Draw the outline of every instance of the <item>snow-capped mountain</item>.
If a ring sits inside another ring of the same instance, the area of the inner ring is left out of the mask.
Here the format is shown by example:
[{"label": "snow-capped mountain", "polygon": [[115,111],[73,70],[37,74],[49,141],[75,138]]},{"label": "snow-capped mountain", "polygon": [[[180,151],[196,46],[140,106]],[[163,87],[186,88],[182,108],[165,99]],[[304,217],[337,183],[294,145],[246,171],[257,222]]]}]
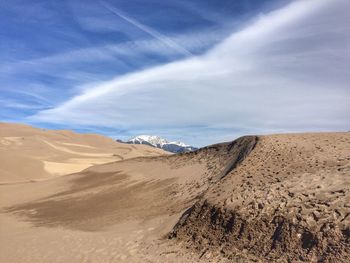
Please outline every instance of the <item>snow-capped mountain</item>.
[{"label": "snow-capped mountain", "polygon": [[181,142],[172,142],[168,141],[165,139],[158,136],[146,135],[139,135],[128,140],[126,143],[133,144],[143,144],[159,148],[164,150],[167,151],[175,153],[180,153],[192,151],[196,150],[198,148],[192,147],[194,146],[187,145]]}]

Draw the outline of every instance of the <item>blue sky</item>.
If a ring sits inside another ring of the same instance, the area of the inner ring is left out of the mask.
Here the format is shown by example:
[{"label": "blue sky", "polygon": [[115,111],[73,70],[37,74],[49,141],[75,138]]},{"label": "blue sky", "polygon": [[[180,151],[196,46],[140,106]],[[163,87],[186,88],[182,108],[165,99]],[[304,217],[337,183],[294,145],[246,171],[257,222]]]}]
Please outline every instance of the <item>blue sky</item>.
[{"label": "blue sky", "polygon": [[229,140],[244,134],[304,131],[349,130],[349,66],[350,20],[346,12],[350,6],[347,0],[263,1],[248,0],[226,1],[206,0],[184,1],[135,0],[123,1],[50,1],[1,1],[0,16],[1,21],[0,34],[0,120],[7,122],[22,122],[46,128],[69,129],[85,132],[98,132],[112,137],[125,139],[138,134],[154,134],[200,146],[224,140]]}]

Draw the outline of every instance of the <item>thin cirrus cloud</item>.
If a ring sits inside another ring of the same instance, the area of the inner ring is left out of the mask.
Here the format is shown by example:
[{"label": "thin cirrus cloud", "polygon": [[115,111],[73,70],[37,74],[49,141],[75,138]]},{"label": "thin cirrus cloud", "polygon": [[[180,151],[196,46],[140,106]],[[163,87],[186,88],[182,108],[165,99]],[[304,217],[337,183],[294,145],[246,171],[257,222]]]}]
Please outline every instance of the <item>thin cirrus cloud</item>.
[{"label": "thin cirrus cloud", "polygon": [[191,56],[192,54],[191,52],[176,42],[157,31],[141,23],[127,15],[122,13],[119,9],[116,8],[111,6],[104,2],[100,3],[111,12],[117,16],[128,22],[139,29],[153,37],[171,48],[186,56]]},{"label": "thin cirrus cloud", "polygon": [[139,131],[160,134],[171,134],[170,130],[176,130],[182,139],[198,145],[232,138],[247,133],[263,133],[297,131],[342,130],[348,129],[350,124],[349,115],[350,93],[348,85],[350,77],[346,70],[350,67],[350,39],[349,30],[350,21],[347,11],[350,7],[350,3],[345,0],[308,0],[294,2],[280,9],[259,17],[253,22],[232,34],[228,38],[205,54],[115,78],[109,81],[100,83],[83,91],[78,95],[54,108],[41,111],[28,119],[33,122],[58,123],[64,122],[73,126],[90,127],[105,127],[128,130],[135,135]]},{"label": "thin cirrus cloud", "polygon": [[[21,61],[0,65],[0,72],[5,74],[29,71],[33,72],[45,72],[49,74],[57,75],[57,66],[63,65],[64,66],[75,64],[90,62],[105,61],[111,61],[116,62],[121,56],[132,56],[136,57],[145,54],[157,54],[162,56],[171,58],[175,56],[179,51],[172,49],[165,43],[157,39],[143,39],[139,40],[136,40],[124,42],[117,44],[111,44],[86,48],[81,48],[52,55],[36,59]],[[222,33],[218,32],[209,35],[210,32],[202,31],[200,32],[193,32],[189,35],[185,35],[181,34],[172,36],[173,42],[179,42],[183,43],[183,49],[204,49],[216,42],[221,37]],[[120,64],[124,64],[124,60],[120,60]],[[61,77],[65,77],[67,75],[61,75]]]}]

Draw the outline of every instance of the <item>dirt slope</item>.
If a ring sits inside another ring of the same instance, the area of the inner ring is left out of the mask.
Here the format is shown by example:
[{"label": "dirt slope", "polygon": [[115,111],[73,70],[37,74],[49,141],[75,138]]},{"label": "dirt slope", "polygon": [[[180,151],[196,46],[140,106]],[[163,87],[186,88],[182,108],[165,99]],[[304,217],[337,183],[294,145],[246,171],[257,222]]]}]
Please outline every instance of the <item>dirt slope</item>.
[{"label": "dirt slope", "polygon": [[181,219],[170,236],[181,240],[204,255],[242,261],[259,260],[266,262],[295,262],[299,261],[314,262],[350,262],[350,133],[330,133],[328,134],[308,134],[261,136],[254,150],[240,165],[211,187],[205,194]]},{"label": "dirt slope", "polygon": [[81,171],[93,165],[131,158],[139,156],[153,156],[167,154],[161,150],[141,145],[130,145],[118,143],[109,138],[103,136],[91,134],[80,134],[69,131],[59,131],[38,129],[30,126],[18,124],[0,123],[0,183],[5,183],[31,180],[46,179],[55,176],[68,174]]}]

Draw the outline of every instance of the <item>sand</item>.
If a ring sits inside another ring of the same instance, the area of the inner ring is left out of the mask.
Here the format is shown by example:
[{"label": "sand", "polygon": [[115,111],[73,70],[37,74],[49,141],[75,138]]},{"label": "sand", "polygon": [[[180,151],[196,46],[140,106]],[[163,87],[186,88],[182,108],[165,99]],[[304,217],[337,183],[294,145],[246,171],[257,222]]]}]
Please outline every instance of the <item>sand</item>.
[{"label": "sand", "polygon": [[69,131],[58,131],[38,129],[30,126],[19,124],[0,123],[0,184],[29,181],[32,180],[42,180],[72,173],[79,172],[93,165],[100,164],[132,158],[139,156],[154,156],[168,154],[162,150],[141,145],[129,145],[116,142],[109,138],[103,136],[91,134],[80,134]]},{"label": "sand", "polygon": [[[210,146],[191,153],[173,155],[141,156],[92,166],[80,172],[62,176],[56,176],[40,181],[30,181],[0,185],[0,262],[249,262],[300,262],[345,262],[349,259],[350,133],[315,133],[245,137],[233,142]],[[56,146],[89,154],[96,144],[70,140],[63,143],[48,141]],[[89,147],[82,147],[75,144],[81,144]],[[104,151],[95,152],[102,155]]]},{"label": "sand", "polygon": [[189,213],[184,216],[171,235],[172,238],[181,240],[194,250],[219,258],[227,258],[233,261],[245,261],[260,260],[264,262],[350,262],[350,133],[321,133],[317,134],[300,134],[261,136],[255,148],[238,167],[208,189],[204,196],[192,206]]}]

